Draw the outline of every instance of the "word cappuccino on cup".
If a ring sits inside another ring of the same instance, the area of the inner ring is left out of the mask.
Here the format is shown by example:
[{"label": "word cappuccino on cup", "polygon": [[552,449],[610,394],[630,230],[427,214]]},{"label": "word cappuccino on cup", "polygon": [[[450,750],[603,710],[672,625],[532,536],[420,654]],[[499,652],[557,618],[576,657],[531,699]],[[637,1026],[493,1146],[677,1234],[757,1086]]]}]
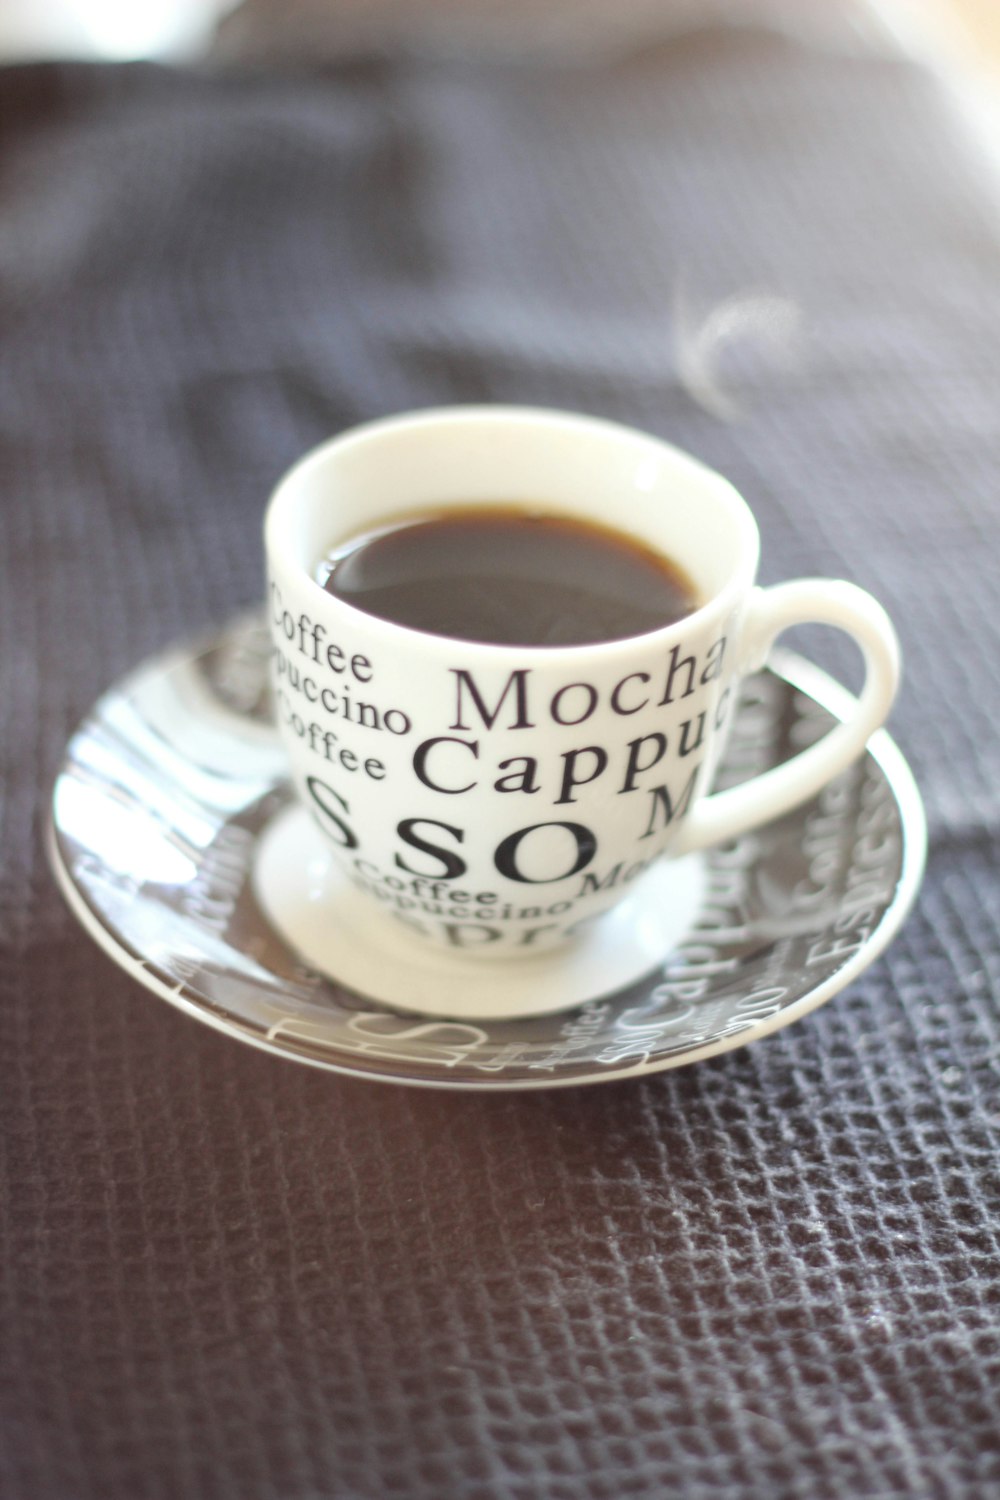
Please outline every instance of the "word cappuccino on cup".
[{"label": "word cappuccino on cup", "polygon": [[[847,582],[806,578],[764,589],[755,586],[760,538],[749,508],[727,481],[664,441],[610,422],[546,410],[459,406],[378,421],[347,433],[306,456],[280,483],[267,512],[266,533],[276,709],[294,784],[350,883],[370,897],[372,943],[389,915],[423,940],[483,958],[532,954],[580,937],[658,861],[732,839],[807,800],[852,761],[887,715],[898,681],[898,649],[891,623],[871,596]],[[866,659],[866,681],[852,717],[786,763],[724,792],[710,792],[744,674],[760,667],[779,632],[803,621],[835,625],[853,635]]]}]

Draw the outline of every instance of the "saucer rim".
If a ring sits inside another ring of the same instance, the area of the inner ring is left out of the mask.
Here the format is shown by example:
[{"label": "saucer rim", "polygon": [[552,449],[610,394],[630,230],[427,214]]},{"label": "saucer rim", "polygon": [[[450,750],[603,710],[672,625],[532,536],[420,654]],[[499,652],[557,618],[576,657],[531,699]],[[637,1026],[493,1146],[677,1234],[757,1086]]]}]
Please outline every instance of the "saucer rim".
[{"label": "saucer rim", "polygon": [[[864,752],[878,763],[898,808],[902,841],[900,871],[893,897],[871,935],[835,972],[787,1006],[735,1033],[661,1057],[647,1058],[626,1067],[604,1066],[599,1070],[582,1058],[579,1072],[558,1076],[453,1078],[446,1073],[418,1076],[396,1070],[388,1058],[382,1071],[356,1063],[351,1054],[318,1055],[277,1041],[190,991],[186,983],[165,979],[120,936],[114,935],[83,894],[62,856],[52,798],[43,842],[53,876],[73,915],[101,950],[140,985],[187,1016],[271,1056],[302,1063],[328,1073],[378,1083],[463,1092],[518,1092],[616,1082],[660,1073],[740,1049],[798,1021],[848,987],[881,956],[911,910],[922,881],[927,857],[927,822],[922,800],[912,770],[887,729],[881,728],[870,737]],[[857,702],[853,694],[825,671],[797,653],[780,648],[772,652],[764,668],[841,720],[848,716]],[[204,653],[230,632],[249,625],[255,616],[244,614],[213,632],[205,632],[197,641],[177,644],[137,665],[97,699],[70,737],[55,779],[56,786],[66,769],[70,746],[107,699],[118,697],[146,673]],[[393,1013],[390,1007],[364,996],[376,1010]]]}]

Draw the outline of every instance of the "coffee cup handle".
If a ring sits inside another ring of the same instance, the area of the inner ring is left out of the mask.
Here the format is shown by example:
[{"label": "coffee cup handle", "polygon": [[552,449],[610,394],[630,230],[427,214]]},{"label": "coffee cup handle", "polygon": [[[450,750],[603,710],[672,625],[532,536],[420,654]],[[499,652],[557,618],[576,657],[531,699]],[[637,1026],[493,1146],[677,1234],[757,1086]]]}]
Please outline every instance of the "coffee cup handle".
[{"label": "coffee cup handle", "polygon": [[732,839],[777,817],[809,799],[861,754],[870,736],[886,719],[899,683],[900,657],[896,633],[884,609],[865,591],[848,582],[824,579],[801,579],[753,591],[741,638],[740,676],[761,668],[778,634],[795,624],[817,623],[835,626],[853,636],[864,654],[866,670],[864,686],[852,715],[790,760],[732,788],[706,796],[694,805],[669,852],[676,856]]}]

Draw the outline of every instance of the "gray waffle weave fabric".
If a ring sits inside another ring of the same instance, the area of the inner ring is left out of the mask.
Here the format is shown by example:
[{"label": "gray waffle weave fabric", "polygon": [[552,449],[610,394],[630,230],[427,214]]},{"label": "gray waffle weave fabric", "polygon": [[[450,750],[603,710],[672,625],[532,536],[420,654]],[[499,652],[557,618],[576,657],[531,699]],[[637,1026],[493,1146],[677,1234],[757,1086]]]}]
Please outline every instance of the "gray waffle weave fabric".
[{"label": "gray waffle weave fabric", "polygon": [[[587,65],[381,57],[276,74],[34,67],[0,74],[0,475],[3,805],[0,981],[4,1036],[0,1493],[17,1500],[319,1500],[493,1500],[1000,1496],[1000,950],[997,524],[1000,513],[1000,193],[946,91],[911,64],[873,56],[822,55],[764,34],[700,33]],[[766,580],[809,572],[849,575],[881,596],[901,626],[908,677],[892,726],[924,789],[932,832],[930,867],[918,909],[888,954],[829,1006],[759,1046],[638,1083],[536,1096],[443,1096],[340,1080],[259,1055],[176,1015],[112,966],[77,927],[55,891],[41,849],[47,790],[67,735],[99,691],[149,653],[258,599],[262,588],[260,517],[271,483],[303,449],[362,417],[454,400],[510,400],[591,410],[666,434],[732,477],[761,517]],[[799,321],[794,354],[773,341]]]}]

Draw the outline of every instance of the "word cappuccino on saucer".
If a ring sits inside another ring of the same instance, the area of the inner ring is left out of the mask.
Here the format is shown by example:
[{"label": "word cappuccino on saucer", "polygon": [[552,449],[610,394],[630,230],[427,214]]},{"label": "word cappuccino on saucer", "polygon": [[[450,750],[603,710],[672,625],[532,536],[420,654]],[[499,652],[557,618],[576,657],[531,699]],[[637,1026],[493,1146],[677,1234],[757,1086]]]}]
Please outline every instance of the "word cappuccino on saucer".
[{"label": "word cappuccino on saucer", "polygon": [[[750,509],[726,480],[658,438],[602,420],[536,409],[459,406],[373,422],[327,443],[302,460],[280,484],[267,511],[266,534],[276,710],[296,790],[354,893],[363,892],[373,945],[389,931],[483,960],[533,954],[585,939],[606,912],[633,892],[656,863],[735,837],[805,801],[856,758],[889,711],[898,679],[898,649],[889,618],[868,594],[846,582],[808,578],[763,589],[755,585],[760,540]],[[761,667],[777,634],[802,621],[836,625],[856,638],[866,660],[866,681],[852,716],[786,763],[722,793],[710,791],[744,674]]]}]

